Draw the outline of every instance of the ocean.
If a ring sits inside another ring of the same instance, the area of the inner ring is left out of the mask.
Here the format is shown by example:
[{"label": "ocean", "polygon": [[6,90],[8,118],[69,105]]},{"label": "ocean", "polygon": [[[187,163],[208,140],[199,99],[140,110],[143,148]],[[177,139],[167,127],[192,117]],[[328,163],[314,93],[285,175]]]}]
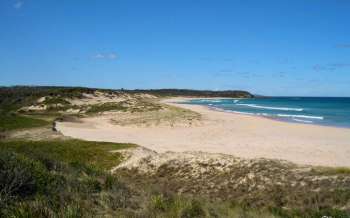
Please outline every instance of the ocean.
[{"label": "ocean", "polygon": [[242,114],[261,116],[290,122],[310,124],[333,126],[350,128],[350,98],[342,97],[271,97],[267,98],[239,99],[200,99],[190,100],[188,103],[192,104],[205,105],[213,109]]}]

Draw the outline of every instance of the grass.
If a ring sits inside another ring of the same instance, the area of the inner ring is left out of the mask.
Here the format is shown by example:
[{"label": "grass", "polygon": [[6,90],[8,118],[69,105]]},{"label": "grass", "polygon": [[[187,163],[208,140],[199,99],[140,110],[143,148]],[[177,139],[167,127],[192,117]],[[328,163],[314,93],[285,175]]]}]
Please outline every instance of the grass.
[{"label": "grass", "polygon": [[311,170],[316,173],[318,173],[324,175],[350,175],[350,168],[348,167],[315,167]]},{"label": "grass", "polygon": [[115,103],[113,102],[107,102],[109,103],[105,103],[97,105],[92,105],[87,111],[87,113],[93,114],[94,113],[98,113],[106,111],[127,111],[128,107],[124,106],[122,102]]},{"label": "grass", "polygon": [[162,107],[162,106],[158,104],[152,102],[142,101],[140,100],[136,102],[123,101],[121,102],[109,102],[101,104],[93,105],[87,110],[87,113],[93,114],[94,113],[98,113],[108,111],[119,111],[126,112],[128,111],[133,113],[136,112],[140,112],[157,111],[163,108]]},{"label": "grass", "polygon": [[[171,191],[170,187],[162,184],[162,178],[156,177],[156,184],[147,183],[147,178],[130,171],[118,171],[116,176],[111,174],[107,171],[121,162],[122,156],[111,151],[132,147],[136,145],[129,144],[98,142],[91,142],[79,140],[57,140],[55,141],[0,141],[0,208],[1,206],[0,217],[121,217],[157,217],[161,218],[176,217],[183,218],[216,217],[283,218],[313,218],[325,216],[344,218],[349,217],[347,212],[329,208],[312,209],[300,211],[278,207],[264,208],[253,207],[237,203],[234,199],[221,200],[213,199],[199,193],[192,195],[181,195]],[[350,196],[346,190],[338,190],[335,194],[339,198],[338,202],[346,202]],[[138,183],[135,178],[144,182]]]},{"label": "grass", "polygon": [[60,141],[12,141],[0,142],[0,217],[91,217],[103,213],[116,215],[116,211],[105,210],[112,205],[126,205],[130,191],[122,184],[121,184],[116,176],[109,174],[108,170],[119,164],[122,159],[121,155],[117,153],[111,153],[110,151],[127,148],[134,146],[130,144],[107,143],[103,142],[90,142],[78,140],[64,140]]},{"label": "grass", "polygon": [[[123,159],[122,155],[110,151],[132,147],[136,145],[120,143],[92,142],[77,140],[33,141],[8,139],[0,142],[0,217],[141,217],[181,217],[185,218],[198,217],[249,217],[253,218],[262,217],[268,218],[279,217],[316,217],[326,216],[336,218],[350,217],[348,212],[326,207],[334,204],[343,205],[350,201],[350,191],[346,187],[336,189],[325,194],[313,194],[307,190],[304,191],[294,187],[286,192],[276,189],[269,190],[270,195],[274,197],[265,199],[268,205],[281,201],[285,196],[299,198],[295,193],[304,192],[308,197],[300,196],[304,206],[310,210],[295,210],[282,207],[259,208],[254,206],[254,201],[259,201],[259,197],[255,192],[250,192],[246,200],[248,204],[239,204],[239,200],[245,192],[228,199],[220,200],[203,195],[198,191],[193,195],[182,195],[171,192],[172,186],[186,187],[186,182],[180,179],[178,185],[175,178],[171,178],[174,170],[154,178],[155,184],[150,181],[149,175],[139,175],[132,171],[127,175],[118,170],[117,175],[110,174],[109,170],[120,163]],[[0,131],[15,130],[49,125],[55,117],[62,116],[56,111],[73,107],[63,98],[81,98],[83,92],[93,93],[95,90],[60,88],[30,88],[20,87],[12,90],[3,89],[0,93]],[[92,106],[88,112],[93,114],[105,111],[151,112],[163,109],[160,105],[153,102],[138,101],[134,103],[130,102],[108,103]],[[35,116],[24,116],[14,113],[21,107],[31,105],[41,96],[51,96],[43,103],[57,105]],[[174,108],[166,108],[163,116],[157,115],[157,119],[163,119],[175,122],[177,116],[189,120],[196,120],[198,116],[187,111]],[[350,168],[339,168],[318,168],[313,171],[318,175],[350,175]],[[190,179],[193,184],[188,188],[193,190],[199,185],[205,187],[205,183],[201,184],[194,180]],[[321,202],[320,198],[328,200],[316,209],[308,206]],[[231,196],[223,190],[222,196]],[[143,180],[142,184],[138,184],[136,180]],[[156,119],[150,113],[150,120]],[[139,116],[135,115],[135,120],[140,120]],[[231,193],[237,190],[230,189]]]},{"label": "grass", "polygon": [[90,142],[78,140],[64,140],[62,141],[12,141],[0,142],[0,208],[1,206],[0,217],[36,217],[40,218],[47,217],[131,217],[181,217],[185,218],[204,217],[245,217],[244,214],[250,214],[249,218],[260,217],[260,213],[246,209],[239,210],[227,204],[212,203],[207,200],[201,198],[181,196],[164,190],[160,193],[155,193],[152,189],[145,186],[139,189],[117,175],[113,175],[108,172],[110,168],[119,164],[123,157],[109,151],[127,148],[135,145],[100,142]]},{"label": "grass", "polygon": [[35,159],[41,159],[60,161],[70,164],[75,164],[92,165],[98,168],[105,170],[109,169],[114,166],[118,165],[121,160],[121,154],[109,152],[115,150],[129,148],[135,146],[131,144],[125,144],[102,142],[96,142],[77,140],[58,140],[54,141],[10,141],[0,142],[0,149],[11,151],[28,156]]},{"label": "grass", "polygon": [[59,104],[64,105],[70,104],[70,102],[61,97],[50,97],[52,98],[47,98],[42,102],[45,104],[57,104],[55,105]]},{"label": "grass", "polygon": [[7,131],[19,129],[31,128],[44,126],[49,124],[49,122],[44,120],[30,117],[26,116],[18,115],[13,113],[1,114],[0,112],[0,131]]}]

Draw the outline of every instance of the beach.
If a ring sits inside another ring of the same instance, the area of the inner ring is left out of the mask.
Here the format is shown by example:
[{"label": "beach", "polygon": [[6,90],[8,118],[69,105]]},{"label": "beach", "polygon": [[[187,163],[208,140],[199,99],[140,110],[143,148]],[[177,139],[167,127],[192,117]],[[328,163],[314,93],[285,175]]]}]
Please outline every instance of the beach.
[{"label": "beach", "polygon": [[134,143],[157,152],[171,152],[198,151],[227,154],[245,158],[256,158],[279,159],[305,165],[326,166],[350,166],[350,129],[284,122],[261,117],[238,114],[213,110],[201,105],[178,104],[190,98],[172,98],[161,101],[162,103],[190,110],[201,114],[201,121],[193,125],[184,125],[166,126],[162,125],[148,126],[121,126],[110,122],[108,116],[101,116],[82,118],[80,122],[57,122],[57,128],[63,135],[86,140]]}]

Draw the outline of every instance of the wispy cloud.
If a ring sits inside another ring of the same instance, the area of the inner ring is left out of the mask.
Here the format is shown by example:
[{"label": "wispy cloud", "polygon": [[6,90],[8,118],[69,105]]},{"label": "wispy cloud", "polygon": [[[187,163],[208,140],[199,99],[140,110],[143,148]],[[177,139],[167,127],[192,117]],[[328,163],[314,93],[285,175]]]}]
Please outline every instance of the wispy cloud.
[{"label": "wispy cloud", "polygon": [[94,59],[105,59],[114,60],[118,58],[117,54],[113,52],[109,52],[111,53],[98,53],[93,56]]},{"label": "wispy cloud", "polygon": [[18,1],[12,6],[16,9],[18,9],[22,8],[22,7],[24,3],[23,1]]},{"label": "wispy cloud", "polygon": [[92,57],[96,59],[102,59],[106,57],[102,54],[100,53],[99,53],[96,54]]},{"label": "wispy cloud", "polygon": [[329,66],[333,67],[338,68],[350,67],[350,63],[331,63],[333,64],[329,64]]},{"label": "wispy cloud", "polygon": [[222,77],[230,77],[234,75],[234,73],[230,70],[220,70],[220,71],[213,74],[214,79],[215,78]]},{"label": "wispy cloud", "polygon": [[312,67],[314,71],[320,72],[321,71],[333,71],[337,68],[333,67],[332,67],[328,65],[323,65],[317,64]]},{"label": "wispy cloud", "polygon": [[291,61],[287,58],[280,58],[276,60],[278,61],[277,62],[281,64],[287,64]]},{"label": "wispy cloud", "polygon": [[200,60],[206,62],[233,62],[234,60],[234,59],[229,57],[223,58],[218,58],[210,57],[206,56],[208,57],[201,57]]},{"label": "wispy cloud", "polygon": [[336,47],[339,48],[350,48],[350,43],[346,43],[342,44],[337,44]]},{"label": "wispy cloud", "polygon": [[342,68],[350,67],[350,63],[331,63],[324,65],[318,64],[314,65],[313,68],[314,71],[332,71]]},{"label": "wispy cloud", "polygon": [[[244,78],[249,79],[247,78],[252,78],[252,79],[260,77],[265,77],[261,74],[255,73],[254,72],[240,71],[235,71],[227,69],[224,69],[217,72],[212,75],[213,78]],[[281,72],[277,75],[281,77],[282,77],[284,73],[285,72]]]},{"label": "wispy cloud", "polygon": [[200,60],[203,61],[208,62],[212,62],[214,59],[210,57],[201,57]]},{"label": "wispy cloud", "polygon": [[106,56],[110,59],[116,59],[117,57],[118,56],[114,53],[111,53]]},{"label": "wispy cloud", "polygon": [[276,77],[278,77],[283,78],[287,76],[287,73],[285,72],[278,72],[276,73],[275,73],[271,76]]}]

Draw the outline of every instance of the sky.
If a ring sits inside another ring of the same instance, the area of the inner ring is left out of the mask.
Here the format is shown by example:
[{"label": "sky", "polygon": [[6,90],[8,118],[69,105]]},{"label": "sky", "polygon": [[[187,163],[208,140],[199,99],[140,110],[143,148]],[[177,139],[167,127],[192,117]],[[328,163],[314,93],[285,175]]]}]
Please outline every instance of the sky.
[{"label": "sky", "polygon": [[80,86],[117,89],[182,88],[220,90],[246,90],[256,94],[282,96],[350,96],[350,0],[166,0],[0,0],[0,85],[41,85]]}]

